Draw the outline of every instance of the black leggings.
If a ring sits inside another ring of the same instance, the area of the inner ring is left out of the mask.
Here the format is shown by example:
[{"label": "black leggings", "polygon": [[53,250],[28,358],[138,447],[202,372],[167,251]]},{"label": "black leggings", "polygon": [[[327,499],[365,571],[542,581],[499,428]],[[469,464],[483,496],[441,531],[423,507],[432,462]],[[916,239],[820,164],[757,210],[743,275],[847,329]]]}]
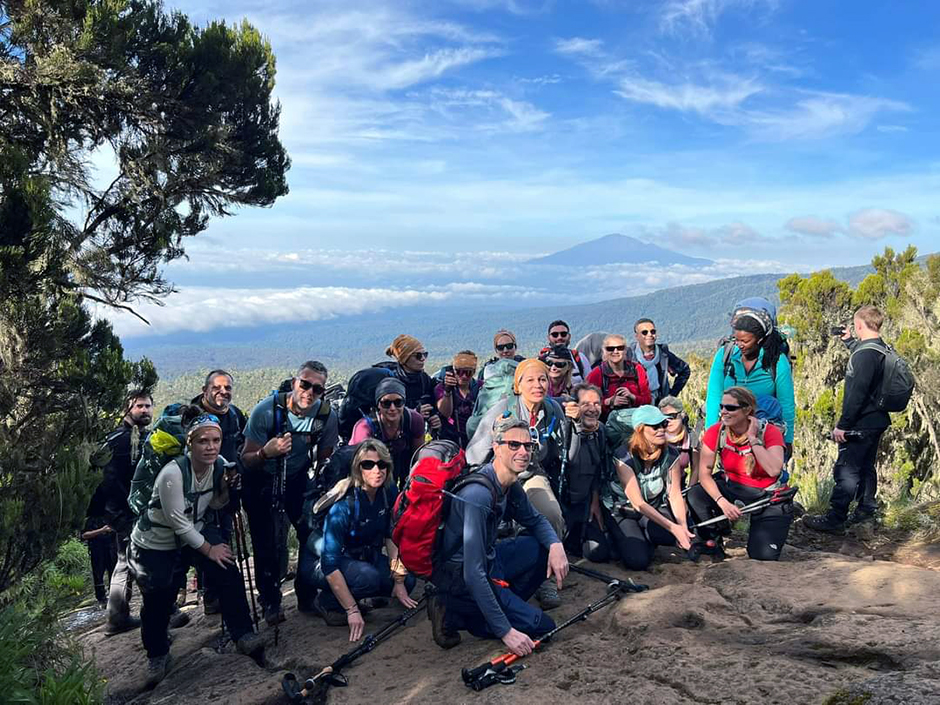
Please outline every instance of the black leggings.
[{"label": "black leggings", "polygon": [[[750,515],[750,525],[748,538],[747,551],[749,557],[756,560],[774,561],[779,560],[793,519],[793,502],[787,502],[780,505],[771,506]],[[700,484],[692,487],[687,496],[686,500],[696,523],[721,515],[722,512]],[[766,495],[765,489],[751,487],[727,480],[721,475],[715,475],[714,479],[722,496],[732,502],[739,500],[747,505]],[[725,521],[696,530],[700,539],[707,540],[728,533],[729,525]]]},{"label": "black leggings", "polygon": [[[571,541],[571,531],[566,540],[566,549],[576,543],[580,546],[583,557],[593,562],[603,563],[618,559],[630,570],[645,570],[651,564],[656,546],[663,545],[675,545],[675,538],[669,531],[633,511],[629,517],[618,515],[616,520],[603,505],[601,511],[604,521],[605,530],[603,532],[595,520],[580,525],[581,533],[575,541]],[[669,509],[665,508],[659,511],[671,521],[675,521]]]}]

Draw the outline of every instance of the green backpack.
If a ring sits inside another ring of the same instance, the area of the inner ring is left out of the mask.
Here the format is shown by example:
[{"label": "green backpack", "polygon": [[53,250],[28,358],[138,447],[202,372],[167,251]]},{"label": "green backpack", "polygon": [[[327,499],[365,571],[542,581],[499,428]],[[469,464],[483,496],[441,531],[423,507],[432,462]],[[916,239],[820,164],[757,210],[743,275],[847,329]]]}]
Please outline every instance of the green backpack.
[{"label": "green backpack", "polygon": [[184,453],[186,439],[181,419],[184,404],[171,404],[165,408],[156,422],[146,442],[132,479],[128,499],[129,506],[136,515],[142,515],[150,504],[156,478],[162,468],[170,461]]},{"label": "green backpack", "polygon": [[608,450],[612,457],[616,450],[629,442],[634,430],[632,422],[632,419],[635,408],[616,409],[610,413],[605,424]]},{"label": "green backpack", "polygon": [[483,417],[498,401],[514,395],[513,387],[515,372],[519,362],[513,359],[500,359],[486,366],[486,376],[479,390],[472,414],[467,423],[467,434],[469,438],[473,437]]}]

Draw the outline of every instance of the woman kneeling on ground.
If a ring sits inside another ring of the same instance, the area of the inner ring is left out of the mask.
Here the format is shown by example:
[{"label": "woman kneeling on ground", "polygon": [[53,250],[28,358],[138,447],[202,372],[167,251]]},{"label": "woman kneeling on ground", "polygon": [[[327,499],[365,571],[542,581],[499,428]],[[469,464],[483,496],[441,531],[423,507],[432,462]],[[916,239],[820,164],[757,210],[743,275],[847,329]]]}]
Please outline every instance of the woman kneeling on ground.
[{"label": "woman kneeling on ground", "polygon": [[[723,392],[720,404],[720,422],[708,428],[702,436],[698,477],[699,484],[692,487],[686,497],[697,523],[722,514],[730,521],[699,528],[698,535],[704,545],[703,552],[713,551],[723,556],[722,535],[730,532],[730,525],[743,515],[735,501],[749,504],[765,496],[777,484],[784,465],[784,437],[774,424],[763,424],[754,416],[758,404],[753,393],[744,387],[731,387]],[[747,550],[749,557],[759,560],[778,560],[787,538],[792,518],[792,502],[751,513]]]},{"label": "woman kneeling on ground", "polygon": [[686,550],[690,549],[694,535],[687,529],[687,508],[682,496],[681,474],[678,450],[667,443],[666,430],[668,420],[660,410],[649,404],[636,409],[633,416],[634,432],[627,446],[618,450],[614,465],[618,477],[610,479],[605,488],[604,502],[608,515],[605,520],[614,549],[628,570],[644,570],[651,564],[656,545],[678,546]]},{"label": "woman kneeling on ground", "polygon": [[[392,460],[385,444],[370,438],[360,444],[353,459],[349,478],[339,482],[321,501],[333,501],[325,520],[321,559],[316,571],[315,582],[322,591],[314,602],[315,608],[330,626],[349,626],[349,641],[358,641],[363,635],[364,623],[359,603],[364,598],[386,597],[393,596],[408,609],[418,604],[408,595],[415,583],[414,577],[407,574],[398,557],[398,550],[391,538],[391,515],[397,492],[392,481]],[[322,506],[314,506],[314,513],[324,510]],[[388,554],[382,552],[383,544]]]},{"label": "woman kneeling on ground", "polygon": [[[208,588],[212,587],[219,596],[223,621],[240,653],[255,656],[265,648],[263,638],[253,632],[244,584],[229,546],[224,543],[210,544],[203,535],[203,518],[208,508],[219,509],[228,504],[229,494],[224,462],[219,455],[223,435],[218,418],[210,413],[194,417],[187,427],[187,453],[166,464],[155,479],[151,502],[133,528],[129,549],[129,563],[142,594],[141,637],[149,659],[147,687],[153,687],[164,678],[169,667],[168,623],[175,604],[178,589],[190,565],[202,568]],[[184,487],[184,477],[189,479],[188,487]]]}]

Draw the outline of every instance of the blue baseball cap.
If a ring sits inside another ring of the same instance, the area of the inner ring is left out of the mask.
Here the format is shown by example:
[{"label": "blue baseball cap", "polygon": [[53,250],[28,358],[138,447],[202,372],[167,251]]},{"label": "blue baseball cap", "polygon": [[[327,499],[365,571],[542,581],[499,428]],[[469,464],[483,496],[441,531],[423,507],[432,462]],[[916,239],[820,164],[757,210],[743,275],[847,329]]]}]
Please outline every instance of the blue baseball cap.
[{"label": "blue baseball cap", "polygon": [[665,416],[656,406],[650,405],[643,405],[634,410],[631,420],[634,429],[641,424],[652,426],[656,425],[666,420]]}]

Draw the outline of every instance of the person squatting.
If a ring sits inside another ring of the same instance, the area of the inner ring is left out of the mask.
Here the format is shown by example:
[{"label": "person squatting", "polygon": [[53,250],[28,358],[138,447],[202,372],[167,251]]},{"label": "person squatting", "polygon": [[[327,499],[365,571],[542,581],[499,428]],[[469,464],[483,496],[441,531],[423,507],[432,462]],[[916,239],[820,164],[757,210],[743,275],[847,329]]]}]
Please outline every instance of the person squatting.
[{"label": "person squatting", "polygon": [[[632,345],[621,333],[592,332],[573,345],[568,323],[553,320],[537,357],[521,356],[514,332],[501,328],[493,336],[493,356],[482,362],[472,350],[461,350],[432,377],[425,369],[429,351],[413,336],[399,335],[385,351],[391,359],[353,374],[338,400],[324,364],[311,360],[245,415],[232,402],[235,379],[225,370],[214,370],[190,405],[170,405],[153,425],[152,396],[141,389],[129,394],[122,424],[105,440],[112,452],[83,533],[93,558],[97,599],[108,606],[108,635],[139,628],[148,659],[147,686],[154,687],[170,671],[170,628],[186,624],[175,603],[190,567],[197,568],[206,611],[217,612],[238,653],[261,659],[269,640],[265,632],[287,619],[282,601],[287,525],[296,530],[300,548],[294,586],[298,612],[321,617],[326,625],[346,628],[351,643],[363,639],[366,614],[393,599],[408,611],[420,604],[413,594],[419,579],[434,587],[425,597],[434,641],[445,650],[460,644],[461,633],[501,640],[510,653],[523,657],[557,626],[547,612],[560,606],[570,561],[617,562],[630,571],[647,570],[663,545],[697,562],[703,554],[721,560],[733,523],[748,514],[747,556],[773,562],[781,557],[793,519],[793,490],[786,487],[796,420],[789,352],[771,303],[751,298],[735,309],[730,336],[715,353],[704,403],[704,428],[693,432],[681,393],[691,374],[688,364],[659,341],[655,322],[643,317],[634,324]],[[886,374],[881,312],[864,306],[840,334],[851,352],[842,416],[832,436],[840,445],[830,512],[804,521],[811,530],[832,531],[873,517],[877,508],[874,456],[889,416],[873,399]],[[142,596],[140,618],[130,616],[130,584],[136,583]],[[435,507],[416,541],[414,517],[427,505]],[[179,441],[177,453],[164,453],[169,435]],[[242,513],[250,529],[250,560]]]}]

